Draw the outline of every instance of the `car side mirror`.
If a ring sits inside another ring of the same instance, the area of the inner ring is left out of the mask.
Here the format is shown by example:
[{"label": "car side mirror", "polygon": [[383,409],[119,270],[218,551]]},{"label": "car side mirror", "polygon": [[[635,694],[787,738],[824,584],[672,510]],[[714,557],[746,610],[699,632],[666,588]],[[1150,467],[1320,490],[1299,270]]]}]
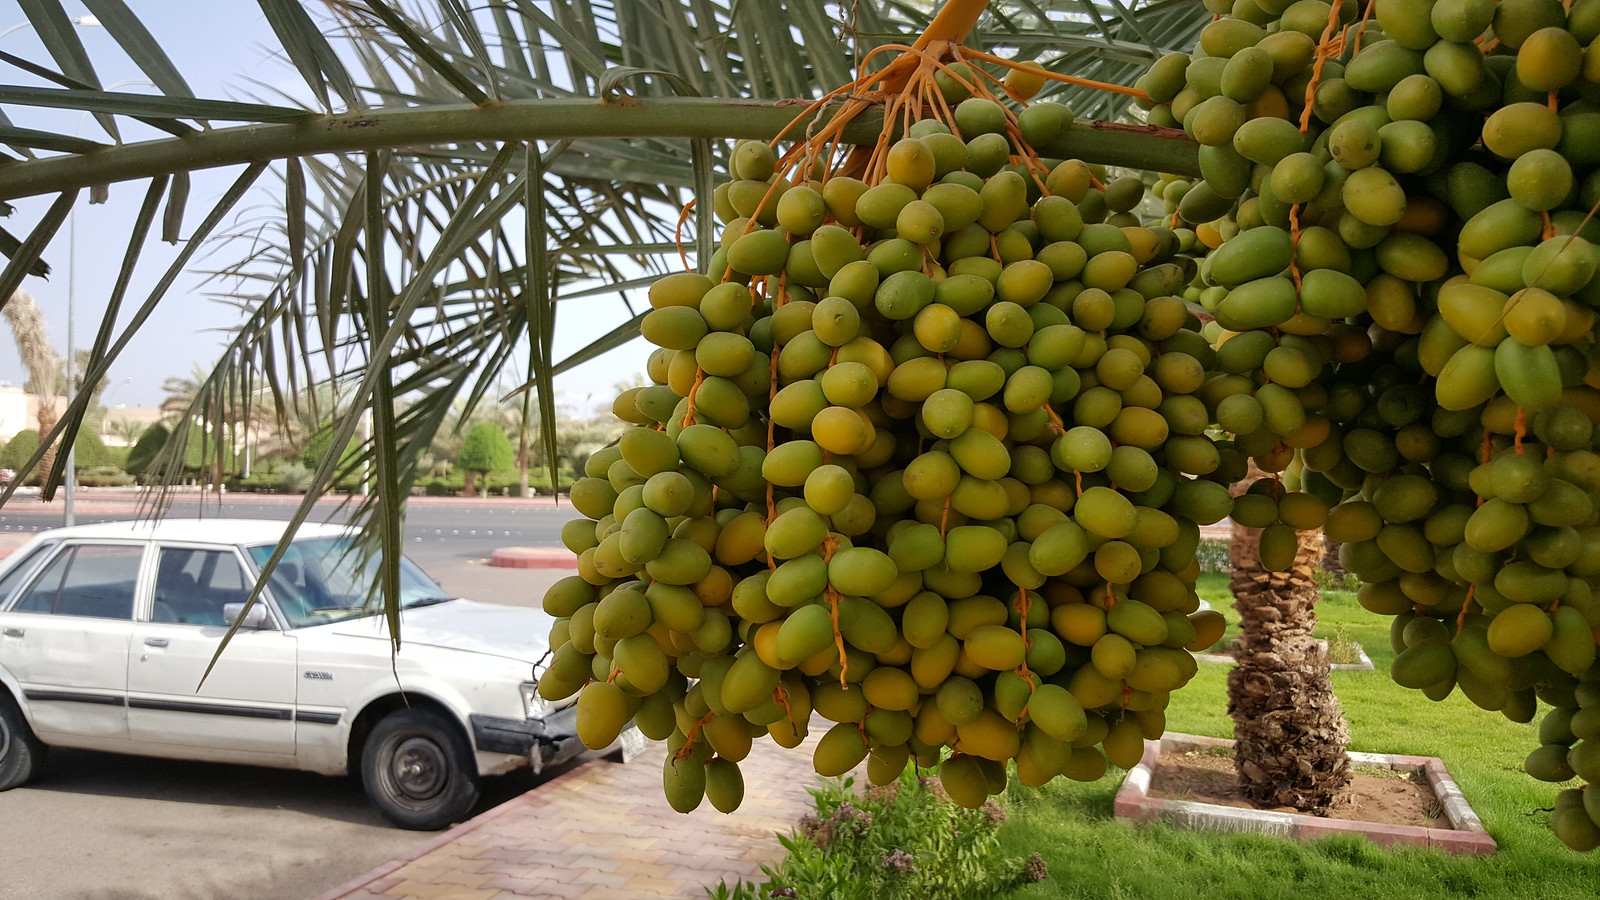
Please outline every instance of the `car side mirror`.
[{"label": "car side mirror", "polygon": [[223,614],[225,619],[230,622],[237,621],[240,629],[268,629],[273,626],[266,606],[259,601],[246,611],[244,603],[228,603],[223,606]]}]

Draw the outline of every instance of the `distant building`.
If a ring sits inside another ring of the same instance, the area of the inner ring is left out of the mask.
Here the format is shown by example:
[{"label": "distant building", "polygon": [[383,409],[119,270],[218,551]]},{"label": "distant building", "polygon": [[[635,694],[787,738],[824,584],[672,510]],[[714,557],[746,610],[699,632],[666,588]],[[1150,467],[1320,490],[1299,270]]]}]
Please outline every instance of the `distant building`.
[{"label": "distant building", "polygon": [[[8,441],[20,431],[37,427],[37,416],[39,400],[37,395],[27,393],[20,387],[8,384],[0,384],[0,439]],[[58,415],[66,408],[67,402],[65,398],[56,398],[55,404]]]},{"label": "distant building", "polygon": [[19,387],[8,384],[0,384],[0,440],[9,441],[17,432],[34,426],[35,422],[31,415],[31,397]]},{"label": "distant building", "polygon": [[136,442],[139,434],[152,425],[162,420],[164,411],[159,407],[135,407],[120,405],[106,409],[101,425],[101,441],[108,446],[127,447]]},{"label": "distant building", "polygon": [[[101,424],[100,435],[103,442],[111,446],[130,446],[141,431],[163,418],[160,407],[136,407],[118,406],[107,409]],[[0,441],[8,441],[21,431],[36,428],[39,398],[15,385],[0,383]],[[55,403],[58,417],[67,407],[67,398],[57,397]],[[127,437],[132,432],[133,440]]]}]

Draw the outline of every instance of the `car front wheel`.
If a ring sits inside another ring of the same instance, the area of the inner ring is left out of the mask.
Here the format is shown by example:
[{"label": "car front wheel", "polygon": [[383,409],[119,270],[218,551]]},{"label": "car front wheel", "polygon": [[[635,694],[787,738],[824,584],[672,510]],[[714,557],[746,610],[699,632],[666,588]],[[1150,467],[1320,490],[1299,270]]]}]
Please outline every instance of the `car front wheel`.
[{"label": "car front wheel", "polygon": [[468,741],[456,725],[438,713],[419,709],[402,709],[386,715],[373,730],[363,750],[362,779],[368,797],[381,814],[398,827],[415,830],[439,830],[464,819],[477,800],[479,791],[474,758]]},{"label": "car front wheel", "polygon": [[44,766],[47,749],[35,736],[12,697],[0,687],[0,791],[20,786],[31,780]]}]

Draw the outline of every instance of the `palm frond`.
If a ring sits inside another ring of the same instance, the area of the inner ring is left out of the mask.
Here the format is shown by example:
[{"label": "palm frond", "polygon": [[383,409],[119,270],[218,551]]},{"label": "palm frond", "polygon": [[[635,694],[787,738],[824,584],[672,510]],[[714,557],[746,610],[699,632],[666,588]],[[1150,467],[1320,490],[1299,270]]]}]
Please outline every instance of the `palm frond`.
[{"label": "palm frond", "polygon": [[[0,141],[28,157],[0,167],[0,199],[56,194],[0,269],[0,299],[19,287],[84,187],[146,179],[146,198],[93,349],[90,378],[103,373],[176,277],[170,268],[124,329],[115,327],[125,292],[161,205],[163,238],[178,238],[188,204],[189,172],[208,166],[245,164],[246,172],[190,236],[175,266],[191,265],[200,241],[212,236],[213,288],[241,309],[241,323],[176,427],[164,465],[171,476],[187,466],[192,431],[205,458],[226,460],[229,429],[261,393],[275,398],[278,419],[332,415],[333,447],[344,447],[371,414],[361,465],[376,473],[375,490],[356,502],[377,547],[398,554],[400,511],[425,449],[448,419],[503,396],[502,370],[516,371],[525,415],[538,414],[546,458],[555,464],[555,377],[636,337],[639,307],[628,300],[658,275],[709,255],[714,237],[709,201],[679,229],[679,212],[691,198],[707,198],[726,159],[725,137],[771,137],[800,107],[785,105],[847,82],[864,53],[921,32],[934,12],[921,3],[879,0],[832,6],[801,0],[508,0],[480,6],[457,0],[325,0],[320,9],[289,0],[258,0],[282,54],[319,107],[198,98],[124,0],[85,0],[123,50],[155,86],[155,94],[104,90],[59,0],[22,0],[50,55],[49,64],[0,56],[34,83],[0,84]],[[1152,60],[1190,45],[1209,14],[1193,0],[996,0],[969,39],[976,48],[1076,75],[1127,84]],[[557,322],[604,295],[619,298],[612,330],[561,360],[554,357]],[[1062,86],[1046,91],[1084,116],[1113,119],[1129,113],[1126,96]],[[61,134],[39,108],[92,112],[110,141]],[[325,456],[295,523],[342,473],[340,453]],[[85,409],[78,402],[50,438],[71,437]],[[240,204],[251,185],[270,194],[266,203]],[[338,409],[328,410],[322,395],[343,397]],[[870,121],[852,134],[876,136]],[[217,217],[242,207],[229,226]]]}]

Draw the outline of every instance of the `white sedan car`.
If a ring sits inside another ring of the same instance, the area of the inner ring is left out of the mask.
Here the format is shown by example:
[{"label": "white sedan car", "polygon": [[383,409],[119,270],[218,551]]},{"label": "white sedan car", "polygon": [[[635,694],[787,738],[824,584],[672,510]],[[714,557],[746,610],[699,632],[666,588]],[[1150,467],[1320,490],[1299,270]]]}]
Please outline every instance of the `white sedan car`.
[{"label": "white sedan car", "polygon": [[[331,525],[303,527],[255,606],[242,606],[285,527],[283,522],[213,519],[79,525],[42,533],[0,565],[0,790],[18,786],[38,772],[50,746],[297,769],[333,775],[358,771],[372,803],[387,819],[404,828],[439,829],[462,819],[476,802],[480,776],[559,763],[586,752],[576,737],[573,706],[556,709],[535,694],[535,665],[545,656],[550,619],[541,610],[454,599],[407,559],[401,565],[402,646],[393,654],[385,617],[367,602],[377,565],[353,549],[348,531]],[[240,628],[207,674],[222,639],[236,619]]]}]

